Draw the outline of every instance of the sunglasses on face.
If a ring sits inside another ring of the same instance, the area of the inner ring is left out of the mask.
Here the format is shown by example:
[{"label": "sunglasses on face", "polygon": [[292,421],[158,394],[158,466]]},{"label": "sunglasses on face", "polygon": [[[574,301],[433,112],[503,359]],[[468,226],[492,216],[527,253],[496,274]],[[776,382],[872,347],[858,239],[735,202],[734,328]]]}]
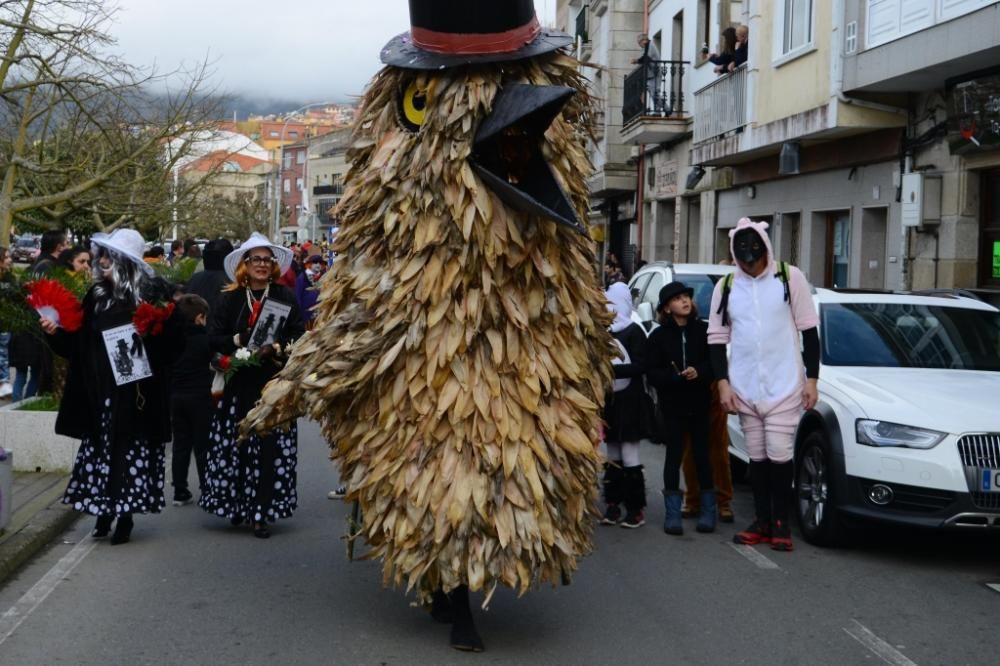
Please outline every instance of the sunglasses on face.
[{"label": "sunglasses on face", "polygon": [[260,266],[267,265],[274,263],[275,259],[269,256],[250,256],[244,260],[247,264]]}]

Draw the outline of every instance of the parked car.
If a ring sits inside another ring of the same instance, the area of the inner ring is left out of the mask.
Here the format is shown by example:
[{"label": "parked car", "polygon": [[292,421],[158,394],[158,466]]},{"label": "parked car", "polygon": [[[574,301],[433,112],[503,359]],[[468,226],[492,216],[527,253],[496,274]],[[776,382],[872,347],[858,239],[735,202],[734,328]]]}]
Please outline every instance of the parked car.
[{"label": "parked car", "polygon": [[655,312],[660,289],[671,281],[681,281],[694,290],[694,300],[699,316],[704,319],[708,318],[712,295],[715,285],[724,275],[733,272],[734,268],[730,266],[711,264],[651,262],[636,272],[629,283],[635,309],[633,316],[634,321],[641,324],[649,332],[655,325]]},{"label": "parked car", "polygon": [[[798,520],[805,540],[822,546],[840,543],[852,523],[871,520],[934,528],[965,527],[1000,528],[1000,311],[990,305],[962,295],[926,295],[818,289],[813,297],[820,317],[821,361],[818,405],[801,417],[796,434],[795,471]],[[744,461],[749,460],[736,416],[730,418],[730,452]]]},{"label": "parked car", "polygon": [[14,245],[11,249],[11,255],[14,262],[32,263],[38,256],[40,252],[40,239],[35,237],[22,237],[17,239]]}]

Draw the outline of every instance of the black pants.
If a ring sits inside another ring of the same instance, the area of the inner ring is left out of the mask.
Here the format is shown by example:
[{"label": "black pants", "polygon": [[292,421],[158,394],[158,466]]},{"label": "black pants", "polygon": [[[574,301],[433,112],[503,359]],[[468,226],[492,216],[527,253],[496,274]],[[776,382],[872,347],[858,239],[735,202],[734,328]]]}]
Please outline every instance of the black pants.
[{"label": "black pants", "polygon": [[713,490],[714,484],[709,457],[709,417],[708,412],[688,414],[665,414],[666,455],[663,472],[664,489],[670,491],[680,490],[680,468],[684,450],[684,432],[690,433],[692,454],[694,458],[700,491]]},{"label": "black pants", "polygon": [[188,489],[188,471],[192,452],[194,453],[200,488],[205,489],[205,475],[206,456],[212,412],[211,396],[206,392],[205,396],[183,395],[173,395],[171,403],[171,414],[173,438],[172,449],[172,484],[176,490]]}]

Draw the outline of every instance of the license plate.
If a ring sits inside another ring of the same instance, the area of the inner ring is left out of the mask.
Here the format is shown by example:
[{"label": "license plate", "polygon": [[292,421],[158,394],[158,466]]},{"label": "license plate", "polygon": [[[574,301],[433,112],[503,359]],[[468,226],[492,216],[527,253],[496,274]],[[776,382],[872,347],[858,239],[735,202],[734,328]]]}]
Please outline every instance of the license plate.
[{"label": "license plate", "polygon": [[981,481],[980,488],[982,492],[1000,492],[1000,470],[992,469],[983,469],[981,472]]}]

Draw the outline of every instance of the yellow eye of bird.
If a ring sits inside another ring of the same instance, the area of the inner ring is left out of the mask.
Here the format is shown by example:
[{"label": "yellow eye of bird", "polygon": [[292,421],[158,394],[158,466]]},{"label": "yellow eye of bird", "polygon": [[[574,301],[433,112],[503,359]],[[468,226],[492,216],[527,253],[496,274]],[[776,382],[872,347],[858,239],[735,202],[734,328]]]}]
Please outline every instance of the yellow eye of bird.
[{"label": "yellow eye of bird", "polygon": [[429,104],[430,92],[429,88],[418,86],[417,81],[413,81],[407,86],[400,99],[400,119],[405,128],[412,132],[418,132],[425,121],[426,114]]}]

